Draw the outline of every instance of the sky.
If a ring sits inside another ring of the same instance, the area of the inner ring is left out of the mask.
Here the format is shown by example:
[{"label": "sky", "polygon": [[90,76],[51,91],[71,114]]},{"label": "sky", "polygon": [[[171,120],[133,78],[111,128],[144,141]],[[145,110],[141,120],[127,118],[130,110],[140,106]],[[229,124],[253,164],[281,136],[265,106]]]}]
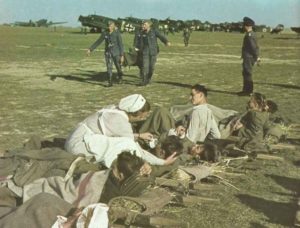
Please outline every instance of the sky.
[{"label": "sky", "polygon": [[36,21],[43,18],[48,19],[48,21],[67,21],[67,26],[75,27],[80,26],[78,19],[79,15],[86,16],[92,14],[96,14],[114,18],[122,18],[130,16],[146,19],[152,18],[163,19],[168,18],[186,20],[196,19],[213,23],[230,22],[236,22],[241,21],[244,16],[250,17],[259,25],[267,25],[272,27],[282,23],[285,27],[300,26],[300,0],[0,0],[0,24],[5,23],[12,23],[16,21],[27,21],[31,20]]}]

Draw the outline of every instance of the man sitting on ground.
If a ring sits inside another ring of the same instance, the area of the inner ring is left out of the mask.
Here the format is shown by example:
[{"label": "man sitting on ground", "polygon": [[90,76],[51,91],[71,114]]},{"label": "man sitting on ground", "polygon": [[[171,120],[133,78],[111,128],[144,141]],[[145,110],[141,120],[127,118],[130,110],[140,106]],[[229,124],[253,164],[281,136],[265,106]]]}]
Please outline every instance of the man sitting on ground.
[{"label": "man sitting on ground", "polygon": [[194,107],[191,115],[190,116],[188,127],[186,133],[187,138],[191,141],[195,143],[199,141],[202,142],[207,139],[217,139],[221,137],[221,135],[216,122],[213,116],[212,112],[207,106],[207,97],[208,93],[206,88],[199,84],[195,84],[197,85],[192,86],[191,97],[191,102]]}]

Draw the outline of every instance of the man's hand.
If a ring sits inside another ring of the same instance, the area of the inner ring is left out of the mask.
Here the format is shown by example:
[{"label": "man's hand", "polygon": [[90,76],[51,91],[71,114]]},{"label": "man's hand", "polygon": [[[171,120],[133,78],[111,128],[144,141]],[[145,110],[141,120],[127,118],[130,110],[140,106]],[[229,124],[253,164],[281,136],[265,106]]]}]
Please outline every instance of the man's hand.
[{"label": "man's hand", "polygon": [[167,158],[166,157],[164,165],[169,165],[175,162],[177,158],[176,155],[178,154],[175,152]]},{"label": "man's hand", "polygon": [[167,41],[166,46],[171,46],[171,44],[172,43],[168,42]]},{"label": "man's hand", "polygon": [[90,48],[89,50],[88,48],[86,54],[88,56],[90,56],[91,52]]},{"label": "man's hand", "polygon": [[261,58],[259,56],[256,61],[257,65],[260,66],[261,60]]},{"label": "man's hand", "polygon": [[231,123],[231,132],[235,131],[243,127],[243,125],[240,121],[240,119],[237,119],[237,120]]},{"label": "man's hand", "polygon": [[140,169],[140,175],[144,176],[145,174],[147,176],[151,174],[152,170],[151,165],[148,163],[144,163],[144,164]]},{"label": "man's hand", "polygon": [[154,136],[150,133],[148,132],[144,133],[140,133],[139,135],[139,138],[142,139],[146,141],[148,141],[152,140]]},{"label": "man's hand", "polygon": [[124,62],[124,56],[123,54],[120,58],[120,63],[123,64]]},{"label": "man's hand", "polygon": [[76,223],[79,217],[82,213],[83,208],[78,208],[68,217],[66,222],[62,224],[62,228],[70,228],[74,227],[75,224],[76,226]]}]

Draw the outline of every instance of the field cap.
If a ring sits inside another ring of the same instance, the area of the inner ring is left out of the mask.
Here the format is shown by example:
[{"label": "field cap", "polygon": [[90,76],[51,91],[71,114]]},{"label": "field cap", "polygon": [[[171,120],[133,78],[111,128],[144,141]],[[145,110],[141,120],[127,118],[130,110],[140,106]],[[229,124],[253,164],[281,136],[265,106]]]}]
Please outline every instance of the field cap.
[{"label": "field cap", "polygon": [[131,95],[130,95],[121,99],[118,106],[119,108],[120,109],[129,113],[131,113],[139,111],[141,109],[142,109],[146,102],[146,100],[142,95],[138,94],[133,94]]},{"label": "field cap", "polygon": [[255,23],[252,19],[248,17],[244,17],[243,20],[244,25],[247,26],[254,26],[255,24]]}]

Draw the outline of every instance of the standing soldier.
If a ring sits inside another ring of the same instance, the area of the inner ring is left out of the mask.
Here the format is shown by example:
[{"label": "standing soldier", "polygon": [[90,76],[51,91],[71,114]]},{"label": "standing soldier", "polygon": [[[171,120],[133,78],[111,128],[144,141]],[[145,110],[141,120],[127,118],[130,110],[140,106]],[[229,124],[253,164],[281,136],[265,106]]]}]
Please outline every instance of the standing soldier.
[{"label": "standing soldier", "polygon": [[162,35],[156,30],[151,28],[151,21],[144,21],[143,23],[141,37],[139,40],[140,44],[136,45],[136,49],[141,49],[142,57],[143,61],[142,74],[142,80],[141,85],[143,86],[148,85],[150,81],[154,72],[155,64],[157,59],[157,55],[159,51],[158,48],[157,38],[159,38],[166,46],[170,46],[171,45],[167,38]]},{"label": "standing soldier", "polygon": [[184,44],[186,48],[188,46],[190,37],[190,32],[188,28],[185,28],[183,31]]},{"label": "standing soldier", "polygon": [[136,64],[138,66],[139,70],[139,75],[142,81],[143,77],[142,69],[143,65],[143,56],[141,52],[142,38],[143,26],[142,22],[139,27],[136,27],[134,40],[133,42],[133,46],[135,51],[137,55]]},{"label": "standing soldier", "polygon": [[242,73],[243,75],[243,89],[242,91],[238,93],[238,95],[245,96],[250,95],[253,91],[252,66],[257,62],[259,64],[260,60],[259,55],[259,49],[256,38],[255,34],[253,31],[253,25],[254,27],[255,23],[253,20],[248,17],[244,17],[243,20],[244,26],[246,33],[244,37],[242,49],[243,69]]},{"label": "standing soldier", "polygon": [[113,62],[115,66],[118,73],[118,82],[122,84],[122,80],[123,72],[122,74],[121,64],[124,60],[124,56],[123,45],[121,35],[117,28],[116,27],[114,22],[110,21],[108,23],[108,31],[104,31],[95,43],[91,45],[91,46],[87,51],[87,55],[89,56],[91,52],[105,40],[105,53],[104,51],[107,70],[108,78],[108,87],[111,87],[113,85],[112,78],[112,70]]}]

